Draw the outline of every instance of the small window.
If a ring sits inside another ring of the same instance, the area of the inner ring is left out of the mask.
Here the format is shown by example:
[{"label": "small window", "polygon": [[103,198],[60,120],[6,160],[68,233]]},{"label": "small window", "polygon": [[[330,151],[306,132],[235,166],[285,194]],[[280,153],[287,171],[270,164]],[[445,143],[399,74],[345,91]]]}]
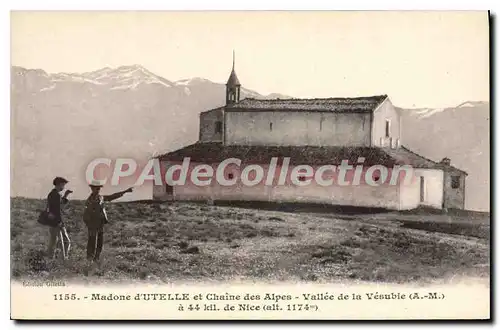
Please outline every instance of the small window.
[{"label": "small window", "polygon": [[173,195],[173,186],[166,184],[165,188],[166,190],[166,194],[169,195]]},{"label": "small window", "polygon": [[390,137],[390,120],[386,120],[385,125],[385,137]]},{"label": "small window", "polygon": [[215,124],[215,133],[218,134],[222,133],[222,123],[221,121],[217,121]]},{"label": "small window", "polygon": [[420,176],[420,201],[422,204],[425,200],[425,178],[422,176]]},{"label": "small window", "polygon": [[232,173],[228,173],[228,179],[233,179],[234,178],[234,174]]},{"label": "small window", "polygon": [[270,123],[269,126],[270,131],[272,131],[273,127],[273,123]]},{"label": "small window", "polygon": [[460,188],[460,176],[452,176],[451,179],[451,186],[453,189],[457,189]]}]

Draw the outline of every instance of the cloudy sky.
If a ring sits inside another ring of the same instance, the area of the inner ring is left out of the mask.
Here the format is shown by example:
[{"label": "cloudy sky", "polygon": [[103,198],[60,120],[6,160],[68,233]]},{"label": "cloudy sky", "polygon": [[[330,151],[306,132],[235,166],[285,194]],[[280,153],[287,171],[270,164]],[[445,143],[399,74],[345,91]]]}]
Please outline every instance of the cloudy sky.
[{"label": "cloudy sky", "polygon": [[50,73],[61,72],[82,72],[123,65],[139,64],[171,81],[199,76],[217,82],[225,82],[231,69],[232,51],[236,50],[236,71],[243,86],[265,94],[276,92],[298,97],[325,97],[388,94],[396,105],[407,107],[438,107],[453,106],[468,100],[487,101],[489,96],[489,65],[488,16],[485,12],[190,12],[14,12],[11,16],[12,65],[42,69]]}]

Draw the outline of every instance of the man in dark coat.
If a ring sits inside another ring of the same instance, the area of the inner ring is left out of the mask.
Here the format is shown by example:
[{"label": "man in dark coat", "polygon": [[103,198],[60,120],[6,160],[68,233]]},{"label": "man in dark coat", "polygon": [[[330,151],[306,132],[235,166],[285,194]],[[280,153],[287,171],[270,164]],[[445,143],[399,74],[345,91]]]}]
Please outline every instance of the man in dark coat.
[{"label": "man in dark coat", "polygon": [[121,197],[126,193],[132,192],[132,188],[129,188],[123,191],[109,195],[100,195],[100,190],[102,185],[96,182],[89,185],[91,189],[91,195],[87,198],[83,218],[83,219],[88,229],[87,258],[90,261],[98,262],[99,260],[103,245],[103,233],[104,225],[108,223],[108,220],[104,202],[112,201]]},{"label": "man in dark coat", "polygon": [[[56,177],[53,181],[54,187],[48,195],[47,199],[48,215],[50,220],[49,231],[50,238],[49,239],[47,256],[53,258],[58,237],[60,239],[63,249],[63,255],[65,259],[69,251],[70,241],[62,219],[61,210],[61,206],[68,202],[67,196],[73,192],[71,190],[67,190],[62,197],[60,193],[64,190],[65,186],[69,181],[61,177]],[[66,240],[66,247],[64,240]]]}]

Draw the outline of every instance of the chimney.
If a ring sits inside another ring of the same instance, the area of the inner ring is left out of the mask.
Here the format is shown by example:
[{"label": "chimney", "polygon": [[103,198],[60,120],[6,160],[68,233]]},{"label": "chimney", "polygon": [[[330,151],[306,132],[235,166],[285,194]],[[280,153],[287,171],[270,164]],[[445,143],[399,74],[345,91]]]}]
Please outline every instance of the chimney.
[{"label": "chimney", "polygon": [[440,163],[446,165],[450,165],[451,160],[449,159],[451,158],[446,157],[442,159]]}]

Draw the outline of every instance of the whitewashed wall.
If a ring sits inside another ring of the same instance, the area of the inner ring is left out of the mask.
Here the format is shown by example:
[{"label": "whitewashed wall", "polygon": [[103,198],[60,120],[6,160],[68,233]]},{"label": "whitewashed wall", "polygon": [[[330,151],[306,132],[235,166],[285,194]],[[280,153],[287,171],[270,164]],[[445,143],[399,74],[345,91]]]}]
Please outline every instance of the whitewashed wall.
[{"label": "whitewashed wall", "polygon": [[[189,182],[185,185],[173,187],[174,191],[173,196],[167,198],[165,195],[165,189],[155,189],[156,195],[155,199],[160,200],[170,199],[181,200],[232,200],[255,201],[298,202],[306,202],[323,203],[335,205],[347,205],[367,207],[378,207],[392,209],[396,210],[400,208],[399,185],[392,185],[375,187],[367,185],[353,186],[355,185],[341,186],[336,184],[326,187],[319,185],[313,180],[308,186],[299,186],[291,184],[268,186],[261,184],[252,187],[244,185],[240,182],[233,186],[226,187],[218,185],[214,178],[210,185],[202,187],[191,184]],[[241,173],[233,168],[234,177],[239,177]],[[267,165],[262,165],[264,170],[267,174]],[[275,175],[275,182],[277,182],[279,174]],[[191,168],[198,164],[192,163]],[[280,171],[279,166],[276,173]]]},{"label": "whitewashed wall", "polygon": [[[416,179],[409,185],[401,185],[401,209],[411,209],[421,205],[441,209],[443,201],[443,186],[444,174],[442,170],[432,169],[415,169],[415,173]],[[420,181],[418,177],[424,176],[425,187],[424,188],[424,201],[420,202]]]},{"label": "whitewashed wall", "polygon": [[226,125],[225,140],[226,144],[245,145],[293,145],[338,146],[370,146],[370,113],[344,113],[290,112],[260,112],[244,111],[242,112],[225,112]]},{"label": "whitewashed wall", "polygon": [[[371,136],[372,146],[381,146],[381,137],[382,139],[383,147],[390,147],[390,138],[392,137],[394,145],[399,138],[402,145],[401,119],[399,112],[395,109],[390,100],[388,98],[373,112],[372,132]],[[390,120],[390,137],[386,138],[385,134],[386,120]]]}]

